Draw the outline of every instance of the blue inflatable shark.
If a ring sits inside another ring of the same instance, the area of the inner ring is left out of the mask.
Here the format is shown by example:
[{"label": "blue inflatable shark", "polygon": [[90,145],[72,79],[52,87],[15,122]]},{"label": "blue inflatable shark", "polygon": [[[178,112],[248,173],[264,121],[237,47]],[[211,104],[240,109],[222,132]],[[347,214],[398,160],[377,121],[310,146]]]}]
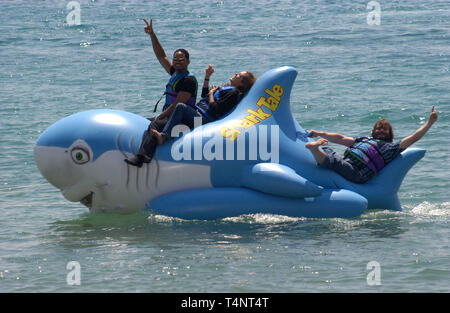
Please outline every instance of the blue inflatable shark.
[{"label": "blue inflatable shark", "polygon": [[234,110],[222,119],[190,130],[182,126],[173,129],[178,138],[158,147],[153,161],[139,169],[126,164],[123,159],[136,153],[149,123],[147,119],[131,113],[115,110],[94,110],[77,113],[57,122],[44,131],[37,141],[34,150],[36,164],[45,178],[52,184],[61,190],[64,197],[71,201],[81,202],[95,212],[133,212],[146,208],[161,214],[186,219],[215,219],[245,214],[266,213],[300,217],[353,217],[361,215],[366,209],[378,209],[401,210],[397,194],[404,177],[410,168],[425,155],[425,150],[414,148],[405,151],[383,169],[379,175],[365,184],[356,184],[348,181],[332,171],[318,167],[311,153],[304,145],[310,140],[307,133],[294,119],[290,109],[290,93],[297,74],[296,68],[280,67],[264,73]]}]

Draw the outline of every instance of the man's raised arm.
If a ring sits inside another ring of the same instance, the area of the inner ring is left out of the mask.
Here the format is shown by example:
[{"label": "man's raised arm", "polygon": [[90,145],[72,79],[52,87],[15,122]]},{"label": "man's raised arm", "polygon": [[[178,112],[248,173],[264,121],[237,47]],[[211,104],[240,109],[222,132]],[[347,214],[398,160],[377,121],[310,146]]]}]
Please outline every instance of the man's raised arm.
[{"label": "man's raised arm", "polygon": [[172,65],[172,64],[168,57],[167,56],[156,35],[154,32],[152,25],[152,19],[150,19],[150,23],[145,19],[143,19],[147,26],[144,29],[146,33],[150,35],[154,52],[158,60],[165,70],[170,74],[170,69]]},{"label": "man's raised arm", "polygon": [[407,148],[422,138],[428,131],[438,118],[437,112],[435,110],[433,105],[432,108],[429,118],[426,123],[417,130],[412,134],[410,136],[406,137],[400,141],[400,148],[405,149]]}]

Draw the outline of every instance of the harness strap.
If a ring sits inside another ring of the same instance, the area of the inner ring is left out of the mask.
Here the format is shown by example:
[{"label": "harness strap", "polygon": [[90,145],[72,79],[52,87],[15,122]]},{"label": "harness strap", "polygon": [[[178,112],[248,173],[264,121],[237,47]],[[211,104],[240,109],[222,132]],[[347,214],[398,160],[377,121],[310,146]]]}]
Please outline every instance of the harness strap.
[{"label": "harness strap", "polygon": [[166,94],[166,92],[163,93],[163,94],[157,102],[154,107],[154,108],[153,112],[155,113],[157,109],[158,105],[163,98]]},{"label": "harness strap", "polygon": [[203,104],[202,101],[199,102],[195,105],[199,107],[205,112],[208,111],[208,107]]}]

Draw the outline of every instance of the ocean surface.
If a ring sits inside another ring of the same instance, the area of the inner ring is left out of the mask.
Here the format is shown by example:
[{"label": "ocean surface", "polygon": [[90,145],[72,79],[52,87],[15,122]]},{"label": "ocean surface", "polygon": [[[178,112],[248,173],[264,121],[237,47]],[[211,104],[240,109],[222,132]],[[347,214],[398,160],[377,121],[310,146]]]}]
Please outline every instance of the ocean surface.
[{"label": "ocean surface", "polygon": [[[0,292],[244,292],[450,292],[450,72],[450,2],[446,0],[378,1],[379,6],[368,5],[370,1],[286,1],[226,1],[78,1],[78,10],[67,6],[69,1],[0,1]],[[392,122],[397,140],[409,135],[425,122],[434,104],[440,119],[416,146],[427,150],[426,155],[406,176],[399,193],[403,212],[368,211],[360,217],[351,219],[310,219],[260,214],[209,221],[186,221],[144,212],[129,215],[109,214],[91,214],[83,204],[69,202],[40,175],[33,158],[33,144],[44,130],[59,119],[80,111],[102,108],[119,109],[150,117],[155,103],[161,95],[168,78],[154,55],[148,35],[144,33],[144,18],[153,18],[154,29],[169,57],[179,47],[188,49],[191,56],[190,70],[202,78],[207,64],[215,64],[212,83],[221,84],[238,71],[250,70],[259,75],[272,68],[287,65],[297,68],[299,73],[291,94],[291,106],[296,119],[304,128],[339,132],[351,136],[367,135],[376,119],[387,118]]]}]

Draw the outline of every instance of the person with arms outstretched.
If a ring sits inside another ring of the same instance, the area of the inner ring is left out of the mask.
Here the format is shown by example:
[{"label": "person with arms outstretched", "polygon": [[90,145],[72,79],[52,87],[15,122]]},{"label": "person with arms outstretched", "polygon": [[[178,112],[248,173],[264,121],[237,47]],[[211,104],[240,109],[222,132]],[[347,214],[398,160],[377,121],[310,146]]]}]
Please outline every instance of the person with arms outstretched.
[{"label": "person with arms outstretched", "polygon": [[[426,123],[412,134],[406,137],[399,142],[393,143],[394,136],[391,124],[385,119],[377,121],[373,127],[371,137],[365,137],[353,138],[338,133],[334,133],[312,130],[309,131],[311,137],[323,137],[315,142],[310,142],[305,145],[312,153],[318,165],[323,168],[331,169],[350,181],[361,184],[366,182],[376,175],[390,162],[404,150],[422,138],[436,121],[438,117],[433,105],[429,118]],[[327,147],[319,147],[327,145],[329,141],[333,143],[340,144],[348,147],[344,154],[343,158],[331,149]]]}]

